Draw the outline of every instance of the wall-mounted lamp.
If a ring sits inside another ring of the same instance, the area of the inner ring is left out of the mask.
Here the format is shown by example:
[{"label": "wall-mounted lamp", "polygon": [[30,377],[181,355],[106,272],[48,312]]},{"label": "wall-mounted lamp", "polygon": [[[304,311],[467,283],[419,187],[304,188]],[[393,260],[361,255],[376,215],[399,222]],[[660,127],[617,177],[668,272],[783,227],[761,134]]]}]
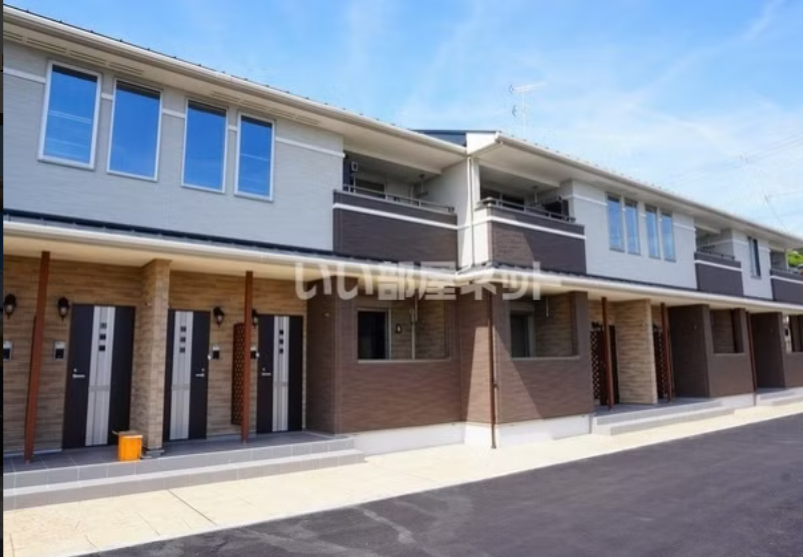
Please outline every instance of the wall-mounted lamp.
[{"label": "wall-mounted lamp", "polygon": [[70,309],[70,305],[69,300],[65,297],[60,297],[57,303],[57,307],[58,313],[60,317],[63,321],[68,314]]},{"label": "wall-mounted lamp", "polygon": [[401,334],[403,331],[403,327],[401,324],[397,324],[395,327],[395,333],[397,334]]},{"label": "wall-mounted lamp", "polygon": [[221,307],[217,306],[213,308],[213,315],[216,323],[219,327],[222,324],[225,317],[225,314]]},{"label": "wall-mounted lamp", "polygon": [[255,328],[258,326],[259,320],[259,315],[256,309],[252,309],[252,315],[251,313],[253,327]]},{"label": "wall-mounted lamp", "polygon": [[15,295],[11,294],[7,294],[4,299],[4,311],[8,319],[14,312],[17,306],[17,301]]}]

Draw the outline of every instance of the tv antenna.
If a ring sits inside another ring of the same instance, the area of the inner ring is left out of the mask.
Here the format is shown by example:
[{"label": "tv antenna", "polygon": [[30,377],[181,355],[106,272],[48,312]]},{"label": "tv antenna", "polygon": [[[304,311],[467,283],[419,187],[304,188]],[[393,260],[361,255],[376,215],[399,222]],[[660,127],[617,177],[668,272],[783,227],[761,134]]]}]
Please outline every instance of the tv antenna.
[{"label": "tv antenna", "polygon": [[510,94],[516,97],[512,110],[512,114],[514,118],[520,121],[521,125],[521,137],[525,139],[527,132],[528,116],[530,105],[528,96],[538,89],[544,86],[544,80],[529,84],[516,86],[510,85],[509,90]]}]

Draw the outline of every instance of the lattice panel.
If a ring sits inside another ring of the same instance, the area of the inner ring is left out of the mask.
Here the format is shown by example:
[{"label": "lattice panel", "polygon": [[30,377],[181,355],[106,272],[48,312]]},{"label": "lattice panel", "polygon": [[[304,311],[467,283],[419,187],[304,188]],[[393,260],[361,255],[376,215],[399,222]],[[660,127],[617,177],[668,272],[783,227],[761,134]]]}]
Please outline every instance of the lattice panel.
[{"label": "lattice panel", "polygon": [[605,402],[605,394],[606,390],[605,383],[605,368],[603,344],[603,337],[601,325],[593,323],[591,333],[591,357],[594,398],[602,403]]},{"label": "lattice panel", "polygon": [[232,382],[231,421],[232,425],[241,425],[243,417],[244,397],[244,387],[245,367],[244,355],[245,331],[243,323],[234,324],[233,361]]},{"label": "lattice panel", "polygon": [[654,353],[656,374],[657,394],[659,399],[667,396],[668,392],[668,382],[665,358],[665,348],[663,340],[663,330],[655,324],[653,328]]}]

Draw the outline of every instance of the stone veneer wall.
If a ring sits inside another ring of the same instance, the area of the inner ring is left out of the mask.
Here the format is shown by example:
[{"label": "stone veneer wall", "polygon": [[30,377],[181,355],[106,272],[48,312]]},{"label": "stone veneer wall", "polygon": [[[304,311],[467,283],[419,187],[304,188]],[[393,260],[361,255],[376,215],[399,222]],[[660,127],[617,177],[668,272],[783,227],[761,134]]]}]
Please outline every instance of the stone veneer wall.
[{"label": "stone veneer wall", "polygon": [[652,326],[653,322],[652,309],[649,299],[614,303],[616,316],[616,344],[618,368],[618,382],[621,403],[640,403],[651,404],[657,402],[657,391]]},{"label": "stone veneer wall", "polygon": [[575,336],[573,298],[568,295],[550,295],[534,302],[535,348],[535,356],[540,358],[555,357],[567,357],[577,355],[577,344]]}]

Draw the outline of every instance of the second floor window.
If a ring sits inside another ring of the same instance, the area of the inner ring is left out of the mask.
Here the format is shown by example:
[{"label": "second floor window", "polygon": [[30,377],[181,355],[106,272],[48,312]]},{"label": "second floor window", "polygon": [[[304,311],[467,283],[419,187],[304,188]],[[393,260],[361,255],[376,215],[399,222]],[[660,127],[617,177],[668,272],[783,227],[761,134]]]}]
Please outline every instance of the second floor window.
[{"label": "second floor window", "polygon": [[658,212],[656,208],[647,206],[646,209],[646,220],[647,238],[649,257],[660,259],[661,255],[659,227],[658,220]]},{"label": "second floor window", "polygon": [[81,71],[54,64],[50,69],[49,75],[44,126],[40,148],[40,158],[61,161],[81,166],[93,167],[100,91],[100,75]]},{"label": "second floor window", "polygon": [[625,221],[627,237],[627,252],[633,254],[640,254],[639,224],[638,221],[638,202],[627,200],[625,203]]},{"label": "second floor window", "polygon": [[674,225],[672,213],[661,211],[660,217],[662,245],[663,249],[663,256],[665,260],[675,261]]},{"label": "second floor window", "polygon": [[189,101],[187,111],[185,129],[185,143],[183,181],[185,185],[223,192],[226,144],[227,124],[226,110],[194,101]]},{"label": "second floor window", "polygon": [[607,201],[607,205],[609,232],[609,243],[612,250],[624,251],[624,229],[622,215],[622,204],[620,198],[613,196],[608,196]]},{"label": "second floor window", "polygon": [[267,198],[272,197],[273,130],[273,125],[269,122],[241,115],[240,119],[237,176],[237,192]]},{"label": "second floor window", "polygon": [[748,244],[750,255],[750,261],[751,275],[754,277],[760,277],[761,275],[760,252],[759,243],[756,238],[748,237]]},{"label": "second floor window", "polygon": [[118,81],[115,91],[109,164],[109,171],[133,176],[156,179],[158,153],[161,106],[161,92]]}]

